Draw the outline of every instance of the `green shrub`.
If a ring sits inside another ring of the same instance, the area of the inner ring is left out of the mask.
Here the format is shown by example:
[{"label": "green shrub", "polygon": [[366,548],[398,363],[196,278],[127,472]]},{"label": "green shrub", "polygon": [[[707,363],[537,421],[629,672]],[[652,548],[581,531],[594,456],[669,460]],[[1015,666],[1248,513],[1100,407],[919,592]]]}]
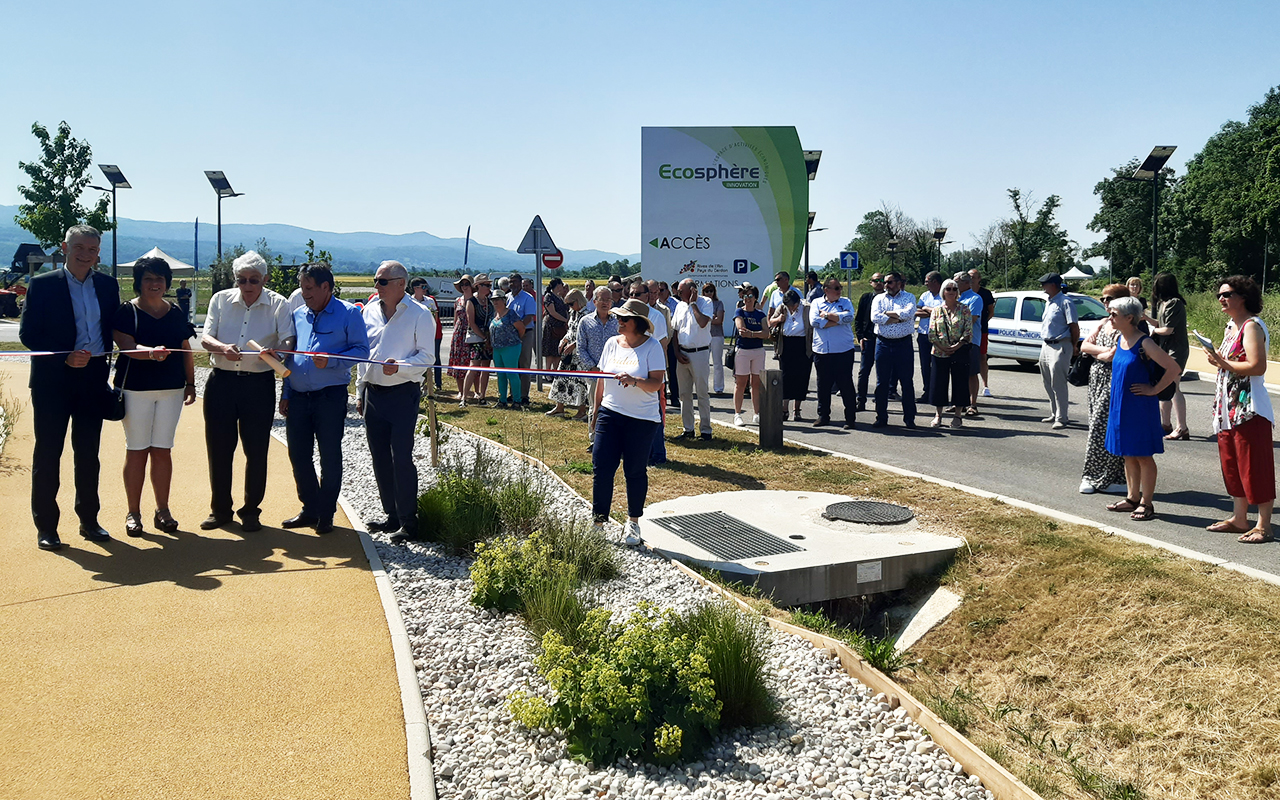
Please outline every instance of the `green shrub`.
[{"label": "green shrub", "polygon": [[573,565],[579,578],[585,583],[612,579],[620,573],[615,547],[609,543],[602,532],[596,530],[584,520],[575,519],[569,521],[545,520],[538,534],[549,546],[552,557]]},{"label": "green shrub", "polygon": [[505,532],[521,536],[529,536],[537,527],[546,503],[545,493],[533,485],[526,476],[505,485],[497,494],[500,519]]},{"label": "green shrub", "polygon": [[545,563],[545,568],[530,572],[520,590],[520,600],[527,624],[536,637],[542,637],[549,631],[555,632],[568,644],[575,647],[580,644],[581,629],[588,616],[588,610],[576,592],[579,582],[572,565],[549,558]]},{"label": "green shrub", "polygon": [[722,703],[721,723],[726,727],[763,725],[775,721],[777,708],[766,681],[768,639],[766,632],[759,621],[748,617],[726,603],[710,602],[702,605],[678,622],[675,629],[697,641],[704,641],[707,646],[707,660],[717,699]]},{"label": "green shrub", "polygon": [[473,584],[472,603],[478,606],[506,612],[523,611],[522,591],[529,583],[532,576],[550,571],[552,566],[549,550],[545,544],[532,539],[521,540],[509,535],[489,543],[480,542],[476,546],[477,557],[469,570]]},{"label": "green shrub", "polygon": [[498,505],[493,493],[481,480],[454,472],[444,472],[433,487],[420,496],[418,504],[420,532],[426,539],[443,543],[455,553],[471,553],[476,544],[497,534],[499,529]]},{"label": "green shrub", "polygon": [[[719,726],[721,707],[710,675],[708,642],[680,634],[678,620],[671,611],[658,612],[646,603],[623,625],[609,625],[609,613],[599,609],[591,611],[579,629],[579,647],[575,648],[553,629],[545,633],[537,665],[558,697],[545,716],[546,722],[564,730],[571,754],[605,765],[627,754],[665,765],[697,756]],[[522,696],[512,705],[531,717],[529,700]]]}]

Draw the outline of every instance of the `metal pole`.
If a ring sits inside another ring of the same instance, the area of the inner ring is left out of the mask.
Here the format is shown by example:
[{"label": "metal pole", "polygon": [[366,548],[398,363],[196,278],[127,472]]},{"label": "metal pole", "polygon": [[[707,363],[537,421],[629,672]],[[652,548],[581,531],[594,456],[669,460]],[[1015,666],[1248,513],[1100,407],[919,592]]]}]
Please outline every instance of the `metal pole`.
[{"label": "metal pole", "polygon": [[112,235],[112,276],[114,280],[118,277],[117,237],[118,233],[117,206],[117,189],[116,184],[112,181],[112,220],[113,224]]},{"label": "metal pole", "polygon": [[1264,247],[1262,271],[1262,280],[1261,291],[1264,296],[1265,294],[1265,289],[1267,262],[1267,258],[1269,246],[1269,227],[1264,228]]},{"label": "metal pole", "polygon": [[807,276],[809,269],[809,230],[806,230],[806,233],[804,249],[804,260],[805,272]]},{"label": "metal pole", "polygon": [[1158,214],[1159,192],[1159,183],[1160,177],[1158,169],[1153,177],[1153,217],[1152,222],[1153,228],[1152,251],[1152,281],[1158,271]]},{"label": "metal pole", "polygon": [[[543,323],[542,294],[542,253],[538,251],[535,255],[536,261],[536,287],[535,307],[536,311],[535,328],[535,342],[534,346],[535,360],[534,367],[537,371],[537,387],[539,391],[543,391],[543,376],[541,371],[543,362],[541,350]],[[540,237],[535,236],[536,249],[541,249]]]},{"label": "metal pole", "polygon": [[221,202],[222,196],[220,192],[218,195],[217,230],[217,250],[218,260],[221,261],[222,257],[221,223]]}]

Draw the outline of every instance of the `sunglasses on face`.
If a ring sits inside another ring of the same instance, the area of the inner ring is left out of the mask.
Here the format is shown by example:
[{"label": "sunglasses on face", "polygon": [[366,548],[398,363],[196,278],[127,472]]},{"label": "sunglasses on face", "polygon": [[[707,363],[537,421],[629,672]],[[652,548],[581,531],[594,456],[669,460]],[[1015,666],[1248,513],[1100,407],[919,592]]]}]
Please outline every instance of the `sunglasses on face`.
[{"label": "sunglasses on face", "polygon": [[247,284],[252,285],[258,285],[262,282],[260,278],[255,278],[239,277],[235,280],[237,284],[242,286]]},{"label": "sunglasses on face", "polygon": [[1233,291],[1226,291],[1218,294],[1217,296],[1219,300],[1225,300],[1235,296],[1236,293]]},{"label": "sunglasses on face", "polygon": [[403,280],[403,278],[376,278],[375,281],[376,285],[380,287],[384,287],[394,281]]}]

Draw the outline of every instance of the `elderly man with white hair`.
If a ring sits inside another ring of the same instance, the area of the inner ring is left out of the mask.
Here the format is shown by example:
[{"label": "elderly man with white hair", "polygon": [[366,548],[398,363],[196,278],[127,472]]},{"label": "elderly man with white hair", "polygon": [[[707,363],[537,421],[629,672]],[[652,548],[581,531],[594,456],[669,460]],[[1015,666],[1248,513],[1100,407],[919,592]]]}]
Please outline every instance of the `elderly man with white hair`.
[{"label": "elderly man with white hair", "polygon": [[366,304],[363,311],[371,359],[383,364],[358,363],[357,368],[357,411],[364,416],[372,465],[381,503],[387,518],[368,524],[371,531],[390,533],[394,544],[418,537],[417,516],[418,473],[413,458],[414,433],[419,409],[422,382],[427,369],[435,364],[434,351],[436,323],[431,313],[408,297],[406,292],[407,270],[399,261],[383,261],[375,273],[377,300]]},{"label": "elderly man with white hair", "polygon": [[270,366],[257,355],[250,341],[267,349],[293,349],[294,329],[287,298],[264,287],[271,267],[257,252],[251,250],[233,261],[234,287],[217,292],[210,300],[201,345],[210,352],[213,369],[206,385],[203,407],[211,496],[211,515],[200,524],[205,531],[218,528],[233,520],[232,467],[238,438],[246,456],[244,500],[239,512],[244,532],[260,531],[260,504],[265,494],[269,440],[276,404],[276,382]]}]

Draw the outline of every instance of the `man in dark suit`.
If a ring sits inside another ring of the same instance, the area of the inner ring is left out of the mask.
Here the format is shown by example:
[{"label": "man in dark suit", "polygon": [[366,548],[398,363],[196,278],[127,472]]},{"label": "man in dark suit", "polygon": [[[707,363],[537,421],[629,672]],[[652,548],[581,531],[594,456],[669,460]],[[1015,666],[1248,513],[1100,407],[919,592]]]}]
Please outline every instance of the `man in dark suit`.
[{"label": "man in dark suit", "polygon": [[20,341],[31,350],[74,351],[68,355],[37,356],[32,359],[29,382],[34,413],[35,442],[32,473],[32,511],[40,549],[54,550],[63,546],[58,534],[60,513],[57,502],[60,479],[60,463],[69,424],[74,457],[75,507],[81,536],[96,543],[111,539],[98,522],[99,447],[109,367],[105,354],[113,349],[111,320],[120,304],[118,284],[112,277],[94,271],[100,248],[100,232],[90,226],[79,225],[69,228],[61,247],[67,259],[64,268],[31,279],[20,323]]}]

